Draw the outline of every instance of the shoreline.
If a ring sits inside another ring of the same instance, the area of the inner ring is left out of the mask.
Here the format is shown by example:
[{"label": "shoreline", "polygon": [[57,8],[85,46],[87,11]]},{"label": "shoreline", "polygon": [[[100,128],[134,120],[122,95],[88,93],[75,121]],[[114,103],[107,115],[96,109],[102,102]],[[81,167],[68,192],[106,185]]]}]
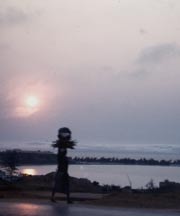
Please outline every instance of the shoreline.
[{"label": "shoreline", "polygon": [[[143,157],[139,159],[130,158],[124,157],[126,158],[106,157],[99,157],[101,158],[95,157],[68,157],[69,159],[69,164],[72,165],[128,165],[157,166],[161,166],[180,167],[180,159],[176,160],[162,160],[152,159],[154,158],[147,159]],[[57,157],[55,153],[44,151],[29,151],[17,150],[16,149],[12,150],[0,151],[0,160],[2,164],[9,161],[17,166],[39,165],[56,165],[57,163]]]},{"label": "shoreline", "polygon": [[[125,165],[130,166],[149,166],[154,167],[152,166],[158,167],[156,166],[163,167],[180,167],[180,165],[164,165],[156,164],[158,165],[144,164],[131,164],[115,163],[95,163],[91,162],[93,163],[69,163],[69,165],[86,165],[88,166],[95,165],[99,166],[98,165],[102,166],[100,165],[104,166],[103,165],[107,166],[105,165],[110,165],[110,166],[112,165],[127,166]],[[19,166],[37,166],[52,165],[58,165],[55,163],[45,163],[41,164],[33,163],[28,163],[24,164],[17,165]]]},{"label": "shoreline", "polygon": [[[147,189],[132,189],[130,186],[122,187],[111,185],[99,185],[98,182],[92,182],[89,180],[80,178],[70,177],[70,188],[72,199],[76,202],[85,204],[90,205],[99,206],[116,207],[139,208],[150,208],[159,209],[163,208],[170,209],[180,209],[180,183],[169,182],[165,181],[157,189],[150,185]],[[1,181],[0,200],[11,200],[15,199],[22,200],[35,199],[42,200],[49,200],[52,188],[52,185],[54,177],[54,173],[49,173],[49,174],[38,176],[25,175],[17,181],[8,183],[9,182]],[[64,194],[57,194],[57,200],[59,203],[65,200]]]}]

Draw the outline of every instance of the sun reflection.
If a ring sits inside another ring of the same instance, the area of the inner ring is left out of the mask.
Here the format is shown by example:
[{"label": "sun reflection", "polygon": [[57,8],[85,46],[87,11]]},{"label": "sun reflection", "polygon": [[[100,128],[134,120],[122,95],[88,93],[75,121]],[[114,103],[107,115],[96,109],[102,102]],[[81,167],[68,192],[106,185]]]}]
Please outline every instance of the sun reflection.
[{"label": "sun reflection", "polygon": [[32,175],[36,175],[36,170],[31,168],[32,169],[28,168],[27,169],[23,169],[22,172],[23,174]]},{"label": "sun reflection", "polygon": [[17,205],[17,209],[19,213],[20,211],[20,215],[40,215],[39,213],[43,211],[44,206],[34,204],[24,203],[18,203]]}]

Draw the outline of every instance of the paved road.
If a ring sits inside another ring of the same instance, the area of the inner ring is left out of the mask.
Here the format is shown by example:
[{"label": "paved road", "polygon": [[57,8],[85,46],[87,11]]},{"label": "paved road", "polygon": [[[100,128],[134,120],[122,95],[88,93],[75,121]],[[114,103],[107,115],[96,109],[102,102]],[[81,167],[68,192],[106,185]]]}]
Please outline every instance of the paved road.
[{"label": "paved road", "polygon": [[80,205],[78,204],[68,205],[62,202],[61,202],[54,204],[51,203],[46,201],[39,202],[32,201],[34,202],[24,202],[2,201],[0,204],[0,216],[60,216],[95,216],[178,216],[180,215],[180,211],[166,210],[137,209],[115,208],[97,207]]}]

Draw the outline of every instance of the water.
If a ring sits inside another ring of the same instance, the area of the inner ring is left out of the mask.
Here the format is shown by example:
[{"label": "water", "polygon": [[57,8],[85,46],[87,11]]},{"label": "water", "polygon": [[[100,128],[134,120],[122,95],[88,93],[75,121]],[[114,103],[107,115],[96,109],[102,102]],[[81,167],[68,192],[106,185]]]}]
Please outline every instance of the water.
[{"label": "water", "polygon": [[[151,166],[108,165],[71,165],[69,168],[70,175],[75,177],[82,178],[87,178],[93,181],[97,181],[103,184],[113,184],[123,186],[129,185],[131,181],[133,188],[139,188],[144,187],[152,178],[158,187],[159,182],[168,179],[172,181],[180,182],[180,167],[173,167]],[[84,144],[78,143],[78,144],[75,150],[68,151],[68,155],[74,157],[98,157],[96,158],[105,157],[128,158],[138,159],[143,158],[149,159],[152,158],[158,160],[164,159],[165,160],[175,160],[180,159],[180,144],[103,144]],[[37,141],[33,142],[6,142],[0,143],[1,148],[0,150],[11,149],[31,150],[50,151],[55,153],[57,151],[51,147],[51,141],[41,142],[43,141]],[[19,168],[23,171],[26,170],[26,173],[33,174],[45,174],[49,172],[55,171],[56,166],[52,165],[44,166],[23,166]]]},{"label": "water", "polygon": [[[159,182],[167,179],[171,181],[180,182],[180,167],[176,167],[150,166],[128,165],[69,165],[69,175],[79,178],[87,178],[92,181],[97,181],[101,184],[112,184],[122,186],[126,186],[132,184],[132,188],[140,188],[144,187],[152,178],[156,186],[158,186]],[[39,175],[48,173],[56,170],[56,165],[38,165],[36,166],[19,166],[20,171],[31,174],[39,174]]]},{"label": "water", "polygon": [[[77,156],[80,157],[108,157],[127,158],[131,158],[136,159],[145,158],[149,159],[150,158],[161,160],[162,159],[169,160],[173,160],[180,159],[180,145],[178,144],[103,144],[84,144],[78,143],[78,144],[75,150],[70,150],[68,154],[73,157]],[[25,142],[1,142],[0,145],[1,146],[0,150],[12,149],[31,150],[50,151],[55,153],[56,151],[57,150],[51,147],[51,142],[49,141],[44,142],[40,141],[32,142],[27,142],[23,141]]]}]

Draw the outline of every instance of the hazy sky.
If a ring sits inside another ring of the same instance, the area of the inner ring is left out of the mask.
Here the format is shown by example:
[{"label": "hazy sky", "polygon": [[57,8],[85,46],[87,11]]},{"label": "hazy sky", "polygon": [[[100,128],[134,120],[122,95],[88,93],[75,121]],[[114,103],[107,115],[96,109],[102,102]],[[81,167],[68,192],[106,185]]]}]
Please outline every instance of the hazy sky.
[{"label": "hazy sky", "polygon": [[[55,138],[57,129],[65,125],[72,129],[73,137],[83,143],[94,144],[117,143],[142,143],[153,144],[160,143],[169,144],[180,143],[180,40],[180,0],[45,0],[0,0],[0,140],[51,140]],[[35,102],[28,102],[30,96],[34,98]]]}]

